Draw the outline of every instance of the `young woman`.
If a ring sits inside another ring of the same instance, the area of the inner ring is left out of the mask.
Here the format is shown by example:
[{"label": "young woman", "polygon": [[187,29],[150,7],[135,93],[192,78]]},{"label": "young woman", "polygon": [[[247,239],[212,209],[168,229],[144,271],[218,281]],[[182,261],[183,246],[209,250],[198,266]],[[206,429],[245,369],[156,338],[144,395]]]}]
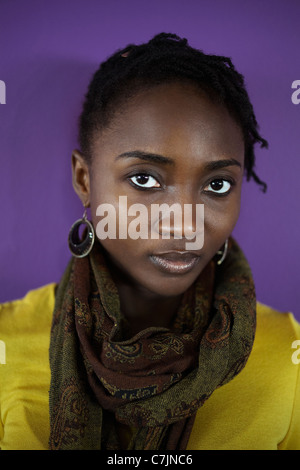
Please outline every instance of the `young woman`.
[{"label": "young woman", "polygon": [[[300,406],[297,361],[292,361],[293,345],[300,337],[300,327],[291,314],[283,314],[257,302],[250,268],[240,248],[231,235],[238,218],[243,176],[254,179],[265,191],[265,185],[254,172],[254,144],[266,147],[267,143],[259,134],[256,119],[241,76],[228,58],[208,55],[190,47],[186,40],[170,34],[159,34],[146,44],[129,46],[117,52],[101,65],[91,81],[80,119],[80,149],[72,154],[73,186],[85,208],[90,208],[91,222],[85,216],[70,229],[69,245],[73,255],[59,285],[51,284],[29,292],[24,299],[2,305],[0,312],[1,339],[6,347],[6,364],[1,364],[0,401],[1,410],[0,433],[1,449],[100,449],[104,450],[139,449],[179,450],[186,449],[300,449]],[[129,208],[145,208],[150,237],[129,236],[129,226],[135,219]],[[162,212],[150,219],[154,205],[193,209],[190,217],[165,216]],[[186,244],[198,231],[202,233],[202,243],[194,246]],[[99,235],[103,216],[107,217],[107,237]],[[195,216],[197,207],[204,207],[204,220]],[[86,228],[82,237],[78,237],[78,227],[83,224]],[[107,216],[109,206],[113,215]]]}]

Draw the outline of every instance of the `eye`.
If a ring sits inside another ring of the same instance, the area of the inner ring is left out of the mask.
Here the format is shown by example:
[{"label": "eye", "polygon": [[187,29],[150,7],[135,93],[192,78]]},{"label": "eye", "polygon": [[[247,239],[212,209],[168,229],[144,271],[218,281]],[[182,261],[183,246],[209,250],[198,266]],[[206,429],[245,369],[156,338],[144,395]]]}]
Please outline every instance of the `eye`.
[{"label": "eye", "polygon": [[159,182],[152,176],[151,175],[142,173],[143,174],[137,174],[133,176],[129,177],[129,180],[136,186],[144,189],[159,188],[160,186]]},{"label": "eye", "polygon": [[229,193],[233,184],[233,182],[223,179],[216,179],[212,181],[211,181],[207,187],[205,188],[211,188],[209,189],[204,189],[208,192],[211,192],[217,195],[225,195]]}]

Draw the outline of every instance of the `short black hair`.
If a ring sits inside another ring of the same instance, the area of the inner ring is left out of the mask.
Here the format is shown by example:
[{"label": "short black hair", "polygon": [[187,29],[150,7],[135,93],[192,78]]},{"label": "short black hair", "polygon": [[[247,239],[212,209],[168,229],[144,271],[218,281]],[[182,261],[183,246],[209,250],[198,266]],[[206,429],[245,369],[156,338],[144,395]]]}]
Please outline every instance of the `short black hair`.
[{"label": "short black hair", "polygon": [[89,163],[91,158],[93,137],[95,131],[105,128],[116,109],[116,104],[128,99],[140,90],[164,83],[179,81],[187,81],[195,83],[211,97],[224,105],[237,121],[243,131],[245,146],[245,171],[247,179],[253,178],[262,188],[265,193],[267,184],[260,180],[254,171],[255,161],[254,146],[257,142],[262,147],[268,147],[268,142],[259,135],[258,124],[245,85],[243,76],[236,70],[229,57],[207,54],[190,46],[187,40],[174,34],[160,33],[152,38],[149,42],[139,45],[130,44],[124,48],[119,50],[102,63],[92,78],[84,102],[79,124],[79,142],[83,155]]}]

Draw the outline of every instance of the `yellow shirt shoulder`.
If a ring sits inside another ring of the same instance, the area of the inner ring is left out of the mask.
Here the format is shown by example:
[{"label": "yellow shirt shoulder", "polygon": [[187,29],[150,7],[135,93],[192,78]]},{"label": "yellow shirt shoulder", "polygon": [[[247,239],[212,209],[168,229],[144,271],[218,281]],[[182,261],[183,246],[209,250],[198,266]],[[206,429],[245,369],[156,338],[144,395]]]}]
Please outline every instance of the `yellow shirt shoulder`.
[{"label": "yellow shirt shoulder", "polygon": [[50,379],[49,354],[50,331],[55,299],[55,284],[49,284],[43,287],[28,292],[26,296],[22,299],[0,305],[0,339],[1,343],[0,366],[0,448],[10,450],[39,450],[48,448],[49,430],[49,418],[48,395]]},{"label": "yellow shirt shoulder", "polygon": [[[300,325],[290,313],[281,313],[258,302],[257,307],[257,328],[254,346],[246,366],[235,379],[215,391],[208,401],[198,411],[187,449],[192,450],[261,450],[281,449],[300,450],[300,385],[299,381],[300,357]],[[49,353],[50,331],[55,299],[55,283],[31,291],[22,299],[0,305],[0,448],[4,450],[43,450],[48,448],[49,428],[49,392],[50,380]]]},{"label": "yellow shirt shoulder", "polygon": [[258,302],[257,307],[257,327],[255,339],[252,351],[245,367],[232,381],[216,390],[211,397],[198,412],[188,445],[188,449],[223,450],[300,450],[300,348],[300,326],[291,313],[282,313]]}]

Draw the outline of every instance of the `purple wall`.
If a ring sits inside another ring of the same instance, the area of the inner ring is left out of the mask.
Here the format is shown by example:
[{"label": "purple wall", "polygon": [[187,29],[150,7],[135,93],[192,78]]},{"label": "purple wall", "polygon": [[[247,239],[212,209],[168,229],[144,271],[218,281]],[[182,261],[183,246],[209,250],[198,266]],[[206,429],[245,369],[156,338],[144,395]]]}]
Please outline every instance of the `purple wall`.
[{"label": "purple wall", "polygon": [[0,2],[0,78],[6,85],[6,104],[0,105],[1,179],[0,192],[1,213],[0,276],[0,302],[23,296],[28,290],[59,279],[69,258],[66,239],[71,223],[82,215],[82,207],[71,186],[71,151],[77,144],[77,121],[83,96],[90,78],[100,62],[117,49],[130,43],[146,41],[159,32],[173,32],[186,37],[192,45],[207,52],[230,56],[240,72],[245,75],[247,85],[263,135],[270,143],[269,150],[257,150],[257,173],[270,186],[266,195],[253,183],[245,183],[241,216],[234,234],[247,255],[253,270],[258,297],[261,301],[284,311],[291,310],[300,321],[299,244],[300,105],[292,104],[292,82],[300,79],[299,38],[300,1],[242,0],[225,1],[197,0],[110,0],[44,0],[11,0]]}]

